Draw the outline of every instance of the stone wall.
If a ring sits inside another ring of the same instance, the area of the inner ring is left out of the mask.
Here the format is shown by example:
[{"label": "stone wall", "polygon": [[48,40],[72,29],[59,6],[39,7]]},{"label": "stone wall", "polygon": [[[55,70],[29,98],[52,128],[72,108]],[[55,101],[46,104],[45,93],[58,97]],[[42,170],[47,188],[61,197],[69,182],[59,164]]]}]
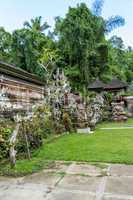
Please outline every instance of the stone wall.
[{"label": "stone wall", "polygon": [[37,85],[33,83],[31,83],[27,81],[12,77],[13,76],[8,76],[4,74],[0,74],[0,115],[8,115],[13,112],[22,111],[26,112],[31,110],[34,105],[38,105],[42,103],[44,99],[44,90],[43,86]]}]

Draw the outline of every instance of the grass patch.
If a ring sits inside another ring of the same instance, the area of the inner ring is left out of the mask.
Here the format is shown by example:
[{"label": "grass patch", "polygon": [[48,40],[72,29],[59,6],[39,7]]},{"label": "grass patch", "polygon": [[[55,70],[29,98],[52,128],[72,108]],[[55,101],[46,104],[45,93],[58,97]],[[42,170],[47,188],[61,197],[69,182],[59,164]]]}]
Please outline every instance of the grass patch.
[{"label": "grass patch", "polygon": [[127,129],[122,130],[108,130],[104,131],[102,130],[98,130],[92,135],[87,135],[77,134],[67,135],[60,138],[53,142],[46,145],[44,151],[42,148],[38,155],[43,156],[44,159],[56,160],[75,161],[79,161],[100,162],[122,163],[124,163],[133,164],[133,130],[131,129]]},{"label": "grass patch", "polygon": [[125,121],[119,122],[103,122],[97,125],[97,129],[100,128],[108,128],[119,127],[132,126],[133,126],[133,118],[129,118],[128,120],[124,122]]},{"label": "grass patch", "polygon": [[49,168],[53,166],[54,165],[54,161],[52,161],[42,160],[41,158],[37,157],[38,158],[33,158],[30,160],[18,160],[16,164],[15,168],[11,169],[9,162],[8,164],[1,164],[0,167],[0,175],[11,176],[17,177],[24,176],[28,174],[31,174],[36,172],[40,170],[45,168]]}]

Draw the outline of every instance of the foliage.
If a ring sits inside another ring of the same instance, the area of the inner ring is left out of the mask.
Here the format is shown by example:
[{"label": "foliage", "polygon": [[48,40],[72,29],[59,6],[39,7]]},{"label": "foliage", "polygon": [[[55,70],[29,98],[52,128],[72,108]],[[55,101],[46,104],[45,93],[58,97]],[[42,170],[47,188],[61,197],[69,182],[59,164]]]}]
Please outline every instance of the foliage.
[{"label": "foliage", "polygon": [[113,16],[109,18],[106,22],[106,33],[109,33],[118,27],[126,25],[125,24],[125,19],[120,16],[116,15],[117,16]]},{"label": "foliage", "polygon": [[[108,20],[104,20],[105,22],[105,33],[109,33],[118,27],[126,25],[125,24],[125,19],[118,15],[114,16],[111,16]],[[98,17],[101,16],[102,12],[102,9],[104,4],[104,0],[94,0],[94,2],[92,6],[92,13],[96,16]]]},{"label": "foliage", "polygon": [[[30,119],[25,120],[23,119],[20,125],[19,133],[17,139],[16,145],[15,148],[17,151],[17,156],[19,157],[20,155],[26,157],[27,157],[27,141],[28,143],[28,147],[31,153],[32,152],[43,144],[43,140],[47,138],[55,133],[55,130],[54,123],[50,114],[49,108],[47,107],[42,107],[44,106],[40,107],[36,110],[33,112],[35,112],[33,117],[32,120]],[[10,122],[7,122],[7,125],[3,122],[0,127],[0,159],[8,158],[9,156],[9,139],[13,131],[14,125],[15,127],[15,123],[14,121],[11,125]]]},{"label": "foliage", "polygon": [[34,18],[36,19],[31,19],[31,22],[25,21],[24,23],[24,27],[31,30],[35,32],[42,32],[46,31],[50,26],[46,23],[48,22],[44,22],[41,26],[42,17],[40,16],[38,17]]},{"label": "foliage", "polygon": [[104,0],[95,0],[92,6],[92,10],[93,14],[97,16],[101,16],[102,12],[102,8],[104,4]]},{"label": "foliage", "polygon": [[0,160],[1,160],[7,157],[9,152],[9,138],[11,134],[13,129],[12,124],[8,125],[7,125],[3,123],[1,123],[0,126]]},{"label": "foliage", "polygon": [[53,122],[48,110],[46,107],[40,106],[42,107],[38,107],[33,116],[32,120],[30,120],[22,121],[21,126],[19,133],[18,144],[17,142],[17,147],[16,147],[19,153],[23,153],[27,151],[26,136],[27,136],[29,148],[31,152],[32,151],[40,147],[43,143],[44,138],[47,138],[49,135],[54,133],[54,131]]},{"label": "foliage", "polygon": [[[38,69],[42,71],[43,71],[39,66],[38,60],[39,60],[41,53],[42,49],[42,45],[46,44],[46,38],[39,33],[34,32],[31,30],[26,29],[22,29],[20,30],[14,31],[12,38],[13,43],[12,44],[12,59],[14,59],[14,63],[19,67],[31,73],[37,73],[38,75]],[[42,72],[41,73],[42,75]]]},{"label": "foliage", "polygon": [[49,25],[45,22],[41,25],[41,17],[35,17],[37,18],[31,20],[31,24],[30,22],[25,22],[24,24],[24,28],[16,30],[11,34],[5,31],[4,28],[0,28],[0,40],[1,38],[0,47],[0,60],[4,61],[8,63],[12,63],[18,67],[19,67],[31,73],[36,74],[43,79],[46,79],[46,71],[42,65],[40,61],[44,53],[44,48],[49,49],[50,47],[50,50],[54,48],[55,44],[50,37],[45,35],[44,31],[48,29]]},{"label": "foliage", "polygon": [[33,156],[35,157],[30,160],[26,159],[17,160],[16,166],[13,168],[10,167],[10,164],[6,163],[2,163],[0,166],[0,175],[9,176],[18,177],[22,177],[27,175],[30,174],[38,172],[38,171],[46,168],[47,169],[54,165],[54,161],[49,161],[43,160],[41,156],[39,157],[37,157]]},{"label": "foliage", "polygon": [[114,77],[115,76],[130,83],[132,82],[133,78],[133,67],[132,69],[133,63],[133,50],[131,48],[125,49],[122,39],[116,36],[113,36],[109,41],[108,45],[109,49],[109,65],[110,73],[109,71],[110,77]]},{"label": "foliage", "polygon": [[10,33],[6,32],[4,28],[0,27],[0,60],[7,62],[11,62],[11,51],[12,37]]},{"label": "foliage", "polygon": [[[81,80],[80,82],[80,86],[88,84],[92,77],[96,77],[102,73],[103,69],[105,70],[107,66],[107,46],[105,42],[104,33],[104,22],[102,18],[99,18],[93,15],[86,5],[83,3],[74,8],[70,8],[65,18],[63,19],[58,17],[56,20],[55,32],[59,39],[58,45],[61,52],[62,52],[62,56],[66,66],[70,66],[66,68],[67,74],[70,74],[69,78],[72,82],[74,77],[74,82]],[[63,67],[62,63],[58,63]],[[71,70],[72,72],[72,80],[71,77]]]},{"label": "foliage", "polygon": [[25,22],[23,28],[15,31],[11,34],[4,30],[4,28],[0,28],[0,60],[10,63],[12,63],[21,68],[31,73],[38,75],[44,81],[48,82],[52,77],[53,73],[57,67],[63,68],[70,81],[71,85],[74,90],[83,92],[83,88],[87,88],[88,83],[92,81],[98,77],[106,82],[115,76],[128,82],[131,83],[133,79],[133,51],[131,47],[125,49],[122,39],[115,36],[108,41],[105,37],[105,34],[110,32],[115,28],[125,24],[125,20],[118,15],[113,16],[106,20],[101,16],[104,3],[104,0],[94,0],[93,7],[91,11],[85,3],[78,4],[75,8],[70,8],[64,18],[56,17],[55,22],[55,28],[53,32],[48,31],[50,27],[46,22],[42,22],[42,18],[41,16],[31,19],[30,22]]},{"label": "foliage", "polygon": [[47,83],[50,79],[51,81],[51,78],[53,74],[53,73],[57,67],[56,65],[57,61],[58,63],[60,59],[60,54],[58,49],[54,47],[56,46],[54,44],[52,48],[43,48],[42,53],[42,54],[39,60],[40,64],[42,67],[46,72],[46,77]]}]

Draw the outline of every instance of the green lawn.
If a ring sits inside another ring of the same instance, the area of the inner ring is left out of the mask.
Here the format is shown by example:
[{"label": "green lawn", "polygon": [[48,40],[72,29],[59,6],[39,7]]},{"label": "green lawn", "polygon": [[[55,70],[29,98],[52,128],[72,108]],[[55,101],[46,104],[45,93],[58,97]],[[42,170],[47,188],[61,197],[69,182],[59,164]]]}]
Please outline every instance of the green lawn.
[{"label": "green lawn", "polygon": [[[121,123],[103,123],[102,125],[98,125],[96,130],[93,135],[76,134],[72,134],[61,136],[61,137],[43,145],[39,150],[35,152],[31,161],[27,160],[23,160],[17,161],[16,169],[10,170],[8,165],[4,166],[0,168],[0,173],[13,174],[25,174],[34,172],[39,170],[49,165],[49,160],[53,161],[53,160],[76,161],[99,162],[118,163],[122,163],[133,164],[133,129],[107,130],[100,130],[101,127],[109,127],[120,126]],[[133,119],[121,125],[133,125]]]},{"label": "green lawn", "polygon": [[97,130],[95,134],[93,135],[86,135],[78,134],[66,135],[55,141],[46,145],[45,148],[41,149],[39,154],[37,154],[45,159],[56,160],[78,161],[86,161],[105,162],[126,163],[133,163],[133,129],[131,130],[120,130],[122,131],[114,130],[107,130],[106,132],[102,130]]},{"label": "green lawn", "polygon": [[66,135],[58,139],[51,143],[47,144],[46,145],[46,146],[42,148],[38,154],[38,155],[43,157],[44,159],[57,160],[78,161],[86,161],[103,162],[122,163],[126,163],[133,164],[133,129],[107,130],[100,130],[100,128],[111,127],[129,126],[133,125],[133,119],[129,119],[127,122],[119,123],[109,122],[105,122],[101,124],[98,125],[96,130],[93,135],[75,134]]},{"label": "green lawn", "polygon": [[127,121],[123,122],[103,122],[97,125],[97,128],[102,128],[115,127],[119,127],[123,126],[121,127],[128,126],[133,126],[133,118],[129,118]]}]

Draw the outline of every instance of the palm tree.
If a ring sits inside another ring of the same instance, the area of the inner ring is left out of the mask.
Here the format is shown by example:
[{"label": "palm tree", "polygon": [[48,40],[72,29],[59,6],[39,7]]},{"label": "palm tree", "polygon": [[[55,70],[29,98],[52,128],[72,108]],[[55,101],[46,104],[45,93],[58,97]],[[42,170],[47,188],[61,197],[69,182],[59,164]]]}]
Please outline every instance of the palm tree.
[{"label": "palm tree", "polygon": [[36,32],[41,32],[42,33],[50,27],[47,22],[44,22],[41,26],[42,17],[40,16],[38,17],[34,18],[36,19],[31,19],[31,20],[29,23],[28,21],[24,22],[24,27],[30,29],[31,29]]},{"label": "palm tree", "polygon": [[[124,25],[125,23],[125,19],[118,15],[114,16],[113,16],[106,20],[105,21],[105,32],[106,34],[109,33],[116,28]],[[104,4],[104,0],[95,0],[92,6],[92,11],[94,15],[98,17],[101,16],[102,12],[102,9]]]}]

